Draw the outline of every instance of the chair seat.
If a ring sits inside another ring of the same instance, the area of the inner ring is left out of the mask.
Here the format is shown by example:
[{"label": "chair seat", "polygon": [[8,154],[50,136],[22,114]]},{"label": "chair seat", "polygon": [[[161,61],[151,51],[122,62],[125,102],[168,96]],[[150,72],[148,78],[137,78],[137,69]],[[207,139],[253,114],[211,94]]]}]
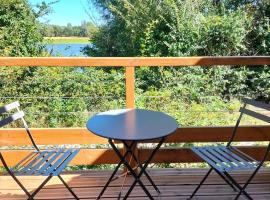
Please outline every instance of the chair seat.
[{"label": "chair seat", "polygon": [[196,147],[192,148],[193,153],[194,152],[212,167],[221,172],[228,172],[234,170],[249,169],[253,169],[257,167],[258,166],[258,162],[246,154],[242,152],[236,148],[231,146],[230,147],[220,146],[210,146],[206,147]]},{"label": "chair seat", "polygon": [[31,153],[19,162],[12,170],[16,175],[23,176],[56,176],[60,174],[68,164],[75,156],[79,151],[79,149],[63,148],[59,149],[45,150],[40,151],[36,151]]}]

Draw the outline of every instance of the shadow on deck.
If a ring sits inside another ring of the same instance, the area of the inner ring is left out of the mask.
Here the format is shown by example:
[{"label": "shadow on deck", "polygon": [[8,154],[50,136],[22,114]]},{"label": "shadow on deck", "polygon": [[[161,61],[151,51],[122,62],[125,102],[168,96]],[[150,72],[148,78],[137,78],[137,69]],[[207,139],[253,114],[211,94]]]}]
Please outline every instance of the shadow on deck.
[{"label": "shadow on deck", "polygon": [[[207,171],[203,169],[151,169],[149,172],[161,191],[163,193],[158,197],[154,189],[147,184],[150,191],[155,198],[155,199],[172,200],[186,199],[191,193]],[[111,171],[82,171],[78,172],[65,172],[62,177],[67,181],[81,199],[96,199],[100,191],[111,173]],[[196,199],[209,200],[219,199],[220,200],[226,200],[233,199],[235,193],[229,186],[225,184],[223,180],[214,173],[213,172],[204,185],[197,194]],[[270,169],[262,169],[257,175],[250,185],[247,190],[254,199],[270,199]],[[35,199],[51,200],[55,199],[73,199],[70,194],[57,178],[53,178],[36,197]],[[0,176],[0,200],[23,200],[27,198],[24,194],[12,179],[8,176]],[[122,184],[123,178],[120,178],[113,182],[111,186],[107,191],[102,199],[117,199]],[[27,187],[29,191],[34,190],[35,187],[42,182],[43,177],[19,177]],[[144,193],[139,186],[136,186],[129,199],[140,200],[147,199]],[[236,180],[242,183],[246,181],[251,171],[240,172],[235,172],[231,174],[236,178]],[[132,182],[132,178],[128,177],[125,184]],[[125,186],[122,194],[124,194],[127,189]],[[245,199],[243,197],[239,199]]]}]

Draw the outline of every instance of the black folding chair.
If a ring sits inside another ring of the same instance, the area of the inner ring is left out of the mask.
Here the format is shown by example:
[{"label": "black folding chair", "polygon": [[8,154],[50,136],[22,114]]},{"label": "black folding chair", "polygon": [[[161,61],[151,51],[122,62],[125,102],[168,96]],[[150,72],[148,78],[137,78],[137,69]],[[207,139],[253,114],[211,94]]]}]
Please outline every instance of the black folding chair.
[{"label": "black folding chair", "polygon": [[[202,180],[196,188],[190,197],[191,200],[209,175],[213,170],[229,185],[238,193],[234,199],[238,199],[242,193],[248,199],[253,199],[245,190],[248,185],[252,180],[265,161],[270,150],[270,141],[265,153],[261,161],[257,161],[248,155],[241,151],[235,147],[231,146],[236,134],[241,120],[244,114],[263,121],[270,123],[270,116],[265,115],[258,112],[257,113],[258,109],[270,111],[270,104],[268,104],[245,98],[244,100],[244,106],[240,108],[240,115],[233,130],[232,135],[229,141],[226,146],[216,146],[200,147],[196,147],[192,148],[193,152],[194,152],[206,162],[210,165],[210,169]],[[255,169],[251,175],[243,186],[236,182],[235,179],[228,173],[234,170],[245,170],[248,169]],[[251,109],[247,107],[247,105],[252,106],[256,109]]]},{"label": "black folding chair", "polygon": [[[75,199],[79,199],[77,196],[67,184],[60,175],[60,174],[68,164],[76,155],[79,151],[79,149],[64,148],[45,150],[40,150],[36,144],[33,138],[25,120],[24,119],[24,112],[19,110],[20,102],[14,102],[0,108],[0,117],[1,115],[0,123],[0,127],[7,125],[15,121],[21,120],[28,135],[35,149],[28,155],[19,162],[15,167],[9,168],[3,157],[0,150],[0,160],[2,161],[3,165],[8,173],[22,189],[28,197],[28,199],[33,199],[42,188],[53,176],[57,176],[61,181],[67,189],[68,189]],[[19,180],[16,176],[45,176],[46,178],[38,188],[31,194],[28,191]]]}]

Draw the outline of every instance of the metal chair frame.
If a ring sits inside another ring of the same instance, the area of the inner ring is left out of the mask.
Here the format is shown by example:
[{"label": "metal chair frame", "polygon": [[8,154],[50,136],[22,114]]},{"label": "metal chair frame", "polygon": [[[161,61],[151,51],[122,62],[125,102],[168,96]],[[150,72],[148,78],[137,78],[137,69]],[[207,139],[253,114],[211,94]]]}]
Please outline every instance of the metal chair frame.
[{"label": "metal chair frame", "polygon": [[[66,148],[64,149],[40,150],[36,143],[24,118],[24,112],[19,109],[20,104],[17,101],[6,105],[0,108],[0,115],[8,114],[8,117],[4,117],[4,119],[0,120],[0,128],[11,123],[18,120],[21,120],[27,134],[30,139],[33,146],[35,150],[20,161],[17,165],[10,169],[0,150],[0,159],[3,165],[7,172],[21,188],[27,196],[29,200],[33,200],[38,193],[46,184],[53,176],[57,176],[63,184],[65,186],[75,199],[79,199],[78,197],[68,185],[60,175],[64,168],[76,155],[79,151],[79,149],[70,149]],[[46,178],[31,194],[16,176],[46,176]],[[17,110],[14,114],[10,113],[11,110]]]},{"label": "metal chair frame", "polygon": [[[225,147],[196,147],[191,149],[206,162],[211,166],[209,170],[189,198],[192,199],[203,184],[207,178],[213,170],[230,186],[232,187],[234,191],[238,192],[234,199],[236,200],[243,194],[246,198],[251,200],[253,199],[245,190],[265,161],[269,153],[270,149],[270,141],[263,157],[261,161],[257,161],[246,154],[242,152],[235,147],[231,146],[232,142],[233,142],[235,137],[241,120],[244,114],[266,122],[270,123],[270,117],[246,108],[247,105],[251,105],[258,108],[268,110],[270,111],[270,107],[269,100],[265,103],[259,102],[251,99],[243,98],[244,106],[240,108],[240,115],[232,132],[230,139]],[[229,172],[236,169],[255,169],[244,185],[242,187],[229,173]],[[231,164],[233,161],[229,159],[234,157],[238,163]],[[231,162],[229,165],[223,161],[227,161]],[[223,156],[223,158],[218,158],[218,155]],[[231,154],[227,153],[231,151]]]}]

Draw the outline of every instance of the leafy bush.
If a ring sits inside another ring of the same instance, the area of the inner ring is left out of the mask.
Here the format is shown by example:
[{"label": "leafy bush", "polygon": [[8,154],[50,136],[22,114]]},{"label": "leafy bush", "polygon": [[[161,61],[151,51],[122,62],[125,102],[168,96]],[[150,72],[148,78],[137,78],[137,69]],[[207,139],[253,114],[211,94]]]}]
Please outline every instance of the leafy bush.
[{"label": "leafy bush", "polygon": [[22,107],[25,108],[27,119],[32,127],[73,127],[84,126],[88,118],[95,113],[119,107],[125,107],[124,94],[124,76],[121,69],[111,70],[109,74],[102,69],[86,68],[76,68],[42,67],[28,68],[27,75],[25,73],[27,69],[2,67],[0,69],[0,76],[1,96],[3,104],[12,101],[13,99],[18,100],[22,103]]},{"label": "leafy bush", "polygon": [[42,37],[38,30],[38,23],[34,12],[31,8],[27,0],[0,0],[0,56],[36,56],[41,55],[43,48],[42,41]]},{"label": "leafy bush", "polygon": [[[185,0],[181,1],[177,0],[154,1],[150,0],[143,1],[139,0],[132,1],[128,0],[121,1],[107,0],[96,0],[97,5],[104,9],[104,19],[107,19],[107,23],[100,28],[93,37],[93,46],[86,49],[87,55],[94,56],[207,56],[263,55],[269,55],[270,43],[270,28],[269,17],[270,3],[267,1],[235,1]],[[229,100],[231,96],[243,96],[247,95],[252,97],[265,98],[269,93],[269,85],[268,81],[269,73],[268,67],[223,67],[221,66],[208,69],[176,68],[173,73],[171,69],[165,69],[161,71],[155,68],[147,69],[138,69],[139,89],[145,91],[148,87],[157,90],[161,88],[167,76],[175,79],[175,72],[181,83],[174,89],[183,93],[190,94],[187,99],[194,100],[199,96],[216,95],[223,99]],[[184,82],[191,82],[186,86]]]}]

